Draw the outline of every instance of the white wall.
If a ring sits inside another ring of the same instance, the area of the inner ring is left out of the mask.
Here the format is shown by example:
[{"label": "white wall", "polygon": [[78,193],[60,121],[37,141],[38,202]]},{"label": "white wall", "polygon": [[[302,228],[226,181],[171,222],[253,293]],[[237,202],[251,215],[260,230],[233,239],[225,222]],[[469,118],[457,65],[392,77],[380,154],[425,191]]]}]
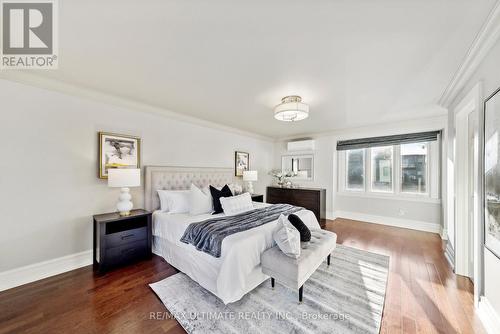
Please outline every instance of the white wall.
[{"label": "white wall", "polygon": [[310,181],[293,182],[308,187],[326,188],[326,204],[327,216],[331,216],[334,209],[333,208],[331,199],[333,194],[332,192],[333,188],[333,174],[329,169],[333,164],[334,155],[333,152],[330,137],[320,137],[315,139],[315,148],[314,152],[308,151],[301,152],[301,151],[288,152],[286,147],[287,141],[279,141],[275,143],[275,152],[276,152],[274,161],[275,169],[281,169],[281,159],[282,155],[299,154],[314,154],[314,180]]},{"label": "white wall", "polygon": [[[483,60],[479,66],[460,93],[453,101],[449,109],[452,112],[455,108],[466,95],[478,82],[482,82],[483,99],[486,98],[500,87],[500,40],[498,40],[488,54]],[[500,295],[498,292],[498,282],[500,270],[500,260],[492,254],[486,249],[484,249],[485,258],[484,261],[484,294],[500,317]],[[455,136],[453,129],[454,125],[454,118],[451,113],[449,118],[450,136],[450,140],[454,140]],[[452,160],[454,155],[450,154]]]},{"label": "white wall", "polygon": [[[267,140],[189,123],[159,115],[151,114],[46,90],[0,79],[0,137],[2,144],[0,163],[0,207],[2,232],[0,236],[0,272],[34,263],[88,250],[92,247],[92,214],[114,211],[118,189],[108,189],[106,181],[97,178],[97,131],[106,131],[140,136],[142,140],[142,165],[174,165],[204,167],[234,167],[234,150],[250,152],[250,168],[259,170],[259,181],[255,185],[256,193],[263,193],[270,179],[267,174],[273,163],[274,143]],[[143,207],[143,188],[137,188],[132,191],[135,207]]]},{"label": "white wall", "polygon": [[[344,195],[338,192],[336,142],[339,140],[384,135],[444,129],[446,123],[446,116],[443,117],[403,122],[345,130],[341,130],[326,134],[309,136],[315,139],[316,145],[314,152],[314,181],[295,182],[303,186],[323,187],[327,189],[327,216],[333,217],[338,213],[345,215],[361,217],[365,218],[369,216],[388,217],[388,221],[405,220],[409,223],[418,222],[439,226],[442,221],[442,210],[441,203],[390,199],[369,198],[362,196]],[[275,168],[281,168],[281,156],[290,153],[286,151],[286,142],[293,139],[287,139],[275,143]],[[404,212],[403,216],[399,213]]]}]

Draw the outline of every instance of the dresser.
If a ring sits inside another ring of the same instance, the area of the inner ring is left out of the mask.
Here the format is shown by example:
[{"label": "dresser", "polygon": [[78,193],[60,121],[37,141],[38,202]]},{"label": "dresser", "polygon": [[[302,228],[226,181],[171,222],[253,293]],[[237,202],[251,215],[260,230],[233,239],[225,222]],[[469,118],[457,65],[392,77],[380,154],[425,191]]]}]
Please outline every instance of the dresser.
[{"label": "dresser", "polygon": [[270,186],[271,187],[267,187],[267,193],[266,202],[272,204],[284,203],[302,207],[313,212],[318,220],[318,221],[323,229],[326,223],[326,189],[318,188],[307,188],[303,187],[297,188],[286,188]]},{"label": "dresser", "polygon": [[96,215],[93,218],[94,231],[93,252],[94,266],[102,273],[110,269],[118,266],[127,265],[143,259],[151,258],[152,254],[151,250],[152,240],[152,214],[146,210],[139,209],[132,210],[129,216],[121,216],[117,213],[111,213]]}]

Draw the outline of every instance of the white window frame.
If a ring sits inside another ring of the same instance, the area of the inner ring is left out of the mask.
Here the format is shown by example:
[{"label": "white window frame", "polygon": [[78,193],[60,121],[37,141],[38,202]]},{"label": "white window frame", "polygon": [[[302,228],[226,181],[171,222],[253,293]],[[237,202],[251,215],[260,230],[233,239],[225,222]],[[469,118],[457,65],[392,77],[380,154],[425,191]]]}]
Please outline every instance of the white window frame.
[{"label": "white window frame", "polygon": [[347,185],[347,151],[338,151],[338,186],[338,193],[343,196],[362,197],[401,200],[426,202],[435,203],[441,203],[440,194],[440,138],[436,141],[427,142],[427,163],[426,167],[427,179],[426,192],[422,193],[402,192],[401,165],[401,154],[400,145],[393,145],[393,157],[392,168],[393,188],[391,192],[387,191],[372,190],[372,173],[371,148],[364,148],[364,185],[363,189],[349,189]]}]

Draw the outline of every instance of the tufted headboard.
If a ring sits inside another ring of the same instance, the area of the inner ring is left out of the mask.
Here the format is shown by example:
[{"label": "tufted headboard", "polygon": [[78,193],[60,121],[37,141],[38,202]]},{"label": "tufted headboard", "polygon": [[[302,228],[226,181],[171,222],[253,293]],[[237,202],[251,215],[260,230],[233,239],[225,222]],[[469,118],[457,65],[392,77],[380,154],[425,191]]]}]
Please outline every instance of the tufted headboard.
[{"label": "tufted headboard", "polygon": [[161,189],[166,190],[186,190],[190,188],[191,183],[201,188],[209,185],[222,186],[226,184],[234,183],[234,168],[214,168],[192,167],[178,167],[156,166],[145,166],[145,209],[151,211],[157,210],[160,206],[157,190]]}]

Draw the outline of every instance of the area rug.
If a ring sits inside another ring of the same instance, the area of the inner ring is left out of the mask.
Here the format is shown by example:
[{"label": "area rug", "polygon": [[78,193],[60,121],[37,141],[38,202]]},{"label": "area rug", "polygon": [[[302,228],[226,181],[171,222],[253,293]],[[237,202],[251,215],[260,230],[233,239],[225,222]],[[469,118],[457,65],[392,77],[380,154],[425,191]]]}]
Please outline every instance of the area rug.
[{"label": "area rug", "polygon": [[389,266],[389,257],[364,251],[338,244],[332,255],[330,267],[324,262],[305,284],[303,303],[298,304],[298,291],[287,288],[276,281],[276,287],[273,291],[269,280],[264,282],[237,302],[226,305],[183,273],[178,273],[150,286],[162,301],[171,315],[175,317],[187,333],[199,334],[212,333],[340,333],[379,333],[384,304]]}]

